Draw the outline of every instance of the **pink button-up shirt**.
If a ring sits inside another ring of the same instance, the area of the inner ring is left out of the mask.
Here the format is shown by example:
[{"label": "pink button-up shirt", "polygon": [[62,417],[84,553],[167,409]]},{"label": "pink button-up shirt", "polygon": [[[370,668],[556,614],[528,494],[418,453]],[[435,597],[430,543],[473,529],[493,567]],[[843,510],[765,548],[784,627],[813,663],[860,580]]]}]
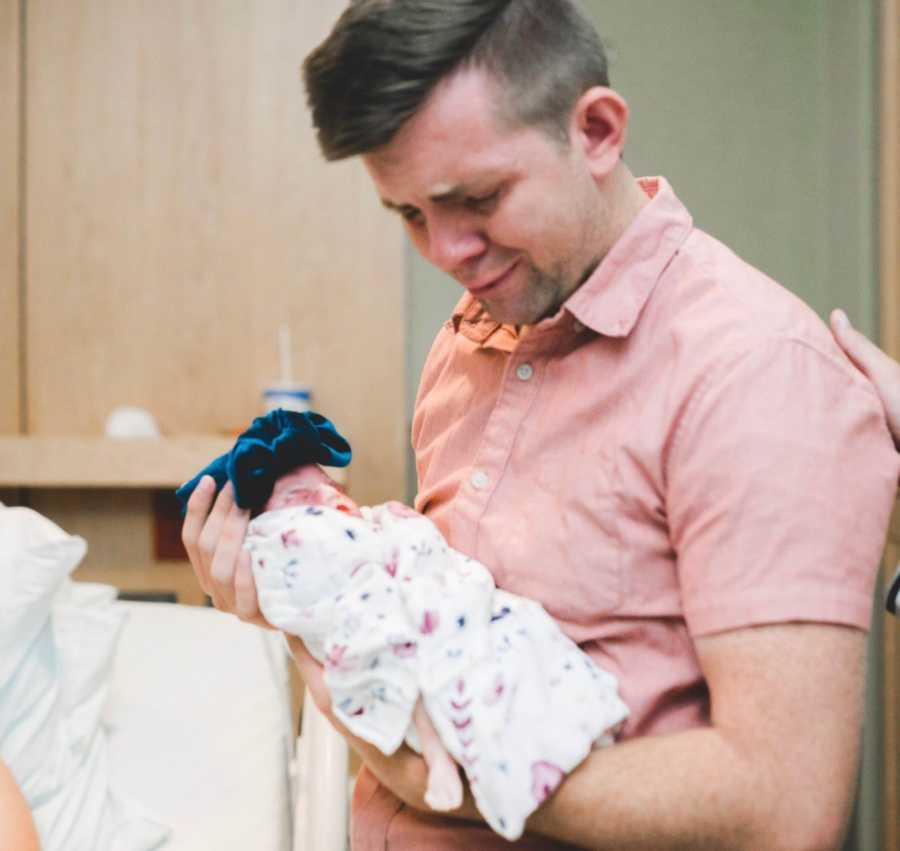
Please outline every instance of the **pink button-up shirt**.
[{"label": "pink button-up shirt", "polygon": [[[631,710],[624,737],[683,730],[709,724],[709,697],[692,642],[698,636],[760,624],[800,621],[869,626],[873,588],[900,468],[875,391],[840,353],[825,326],[806,305],[699,229],[664,179],[640,181],[650,200],[592,275],[555,315],[520,333],[495,323],[468,294],[438,335],[424,370],[412,428],[420,485],[417,506],[437,524],[452,546],[485,563],[501,588],[538,600],[602,667],[619,677],[621,694]],[[354,849],[496,849],[512,847],[483,828],[411,813],[364,771],[354,801]],[[548,849],[565,847],[536,837],[514,847]]]}]

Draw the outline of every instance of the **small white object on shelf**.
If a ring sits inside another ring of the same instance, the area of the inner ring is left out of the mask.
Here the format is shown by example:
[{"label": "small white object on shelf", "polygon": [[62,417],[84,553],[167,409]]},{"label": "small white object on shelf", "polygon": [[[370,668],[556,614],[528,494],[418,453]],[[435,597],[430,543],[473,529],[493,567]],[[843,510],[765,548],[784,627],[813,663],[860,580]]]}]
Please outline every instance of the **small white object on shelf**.
[{"label": "small white object on shelf", "polygon": [[107,437],[122,439],[148,438],[158,439],[161,435],[157,422],[151,413],[143,408],[131,406],[121,406],[114,409],[108,417],[105,423],[104,432]]}]

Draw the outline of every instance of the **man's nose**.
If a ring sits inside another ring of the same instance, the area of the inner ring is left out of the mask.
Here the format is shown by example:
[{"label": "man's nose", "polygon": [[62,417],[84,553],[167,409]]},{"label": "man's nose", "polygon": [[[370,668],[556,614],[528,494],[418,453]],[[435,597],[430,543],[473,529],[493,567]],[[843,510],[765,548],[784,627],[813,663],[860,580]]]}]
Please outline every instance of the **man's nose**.
[{"label": "man's nose", "polygon": [[484,253],[487,247],[487,239],[482,232],[463,219],[458,219],[432,223],[429,232],[427,259],[443,271],[459,279],[469,263]]}]

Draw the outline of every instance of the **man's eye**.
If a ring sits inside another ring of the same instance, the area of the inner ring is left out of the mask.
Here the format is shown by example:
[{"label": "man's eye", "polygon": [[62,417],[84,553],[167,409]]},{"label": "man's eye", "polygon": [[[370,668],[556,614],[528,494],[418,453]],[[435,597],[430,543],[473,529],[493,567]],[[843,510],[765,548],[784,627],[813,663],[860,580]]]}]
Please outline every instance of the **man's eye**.
[{"label": "man's eye", "polygon": [[465,202],[466,206],[471,209],[477,211],[483,211],[492,207],[500,197],[500,189],[485,195],[468,197]]},{"label": "man's eye", "polygon": [[420,210],[413,208],[411,209],[402,209],[401,214],[402,218],[407,222],[414,225],[422,222],[422,215]]}]

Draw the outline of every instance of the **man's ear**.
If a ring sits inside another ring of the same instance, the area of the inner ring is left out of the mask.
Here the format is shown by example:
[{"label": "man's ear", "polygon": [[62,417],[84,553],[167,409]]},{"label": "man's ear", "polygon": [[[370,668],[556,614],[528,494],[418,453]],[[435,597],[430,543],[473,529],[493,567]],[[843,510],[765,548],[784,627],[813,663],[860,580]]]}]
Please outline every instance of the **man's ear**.
[{"label": "man's ear", "polygon": [[626,140],[629,108],[624,99],[612,89],[598,86],[588,90],[578,100],[573,110],[571,131],[575,142],[583,151],[589,169],[596,179],[602,179],[608,176],[619,163]]}]

